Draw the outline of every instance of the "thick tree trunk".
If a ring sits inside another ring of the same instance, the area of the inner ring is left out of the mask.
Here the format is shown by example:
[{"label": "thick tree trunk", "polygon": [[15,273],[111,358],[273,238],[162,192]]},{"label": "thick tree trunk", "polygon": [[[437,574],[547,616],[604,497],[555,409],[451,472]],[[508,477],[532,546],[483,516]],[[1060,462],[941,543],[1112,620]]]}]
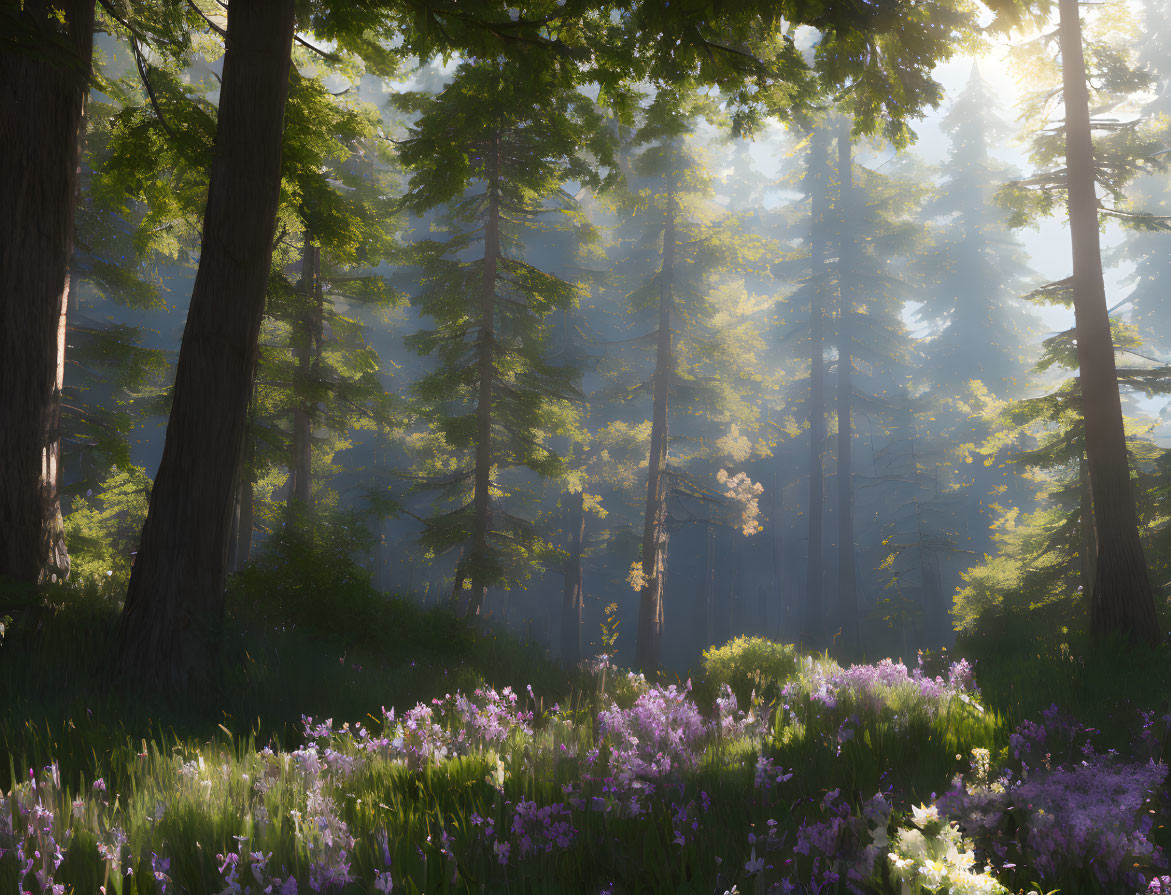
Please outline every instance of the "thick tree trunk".
[{"label": "thick tree trunk", "polygon": [[829,133],[823,127],[817,127],[811,137],[810,161],[811,191],[811,225],[810,356],[811,360],[809,417],[810,429],[807,578],[801,640],[806,646],[817,645],[823,640],[824,560],[824,479],[823,456],[826,441],[824,345],[824,312],[821,298],[827,271],[828,225],[830,208],[829,191]]},{"label": "thick tree trunk", "polygon": [[89,87],[94,17],[94,0],[27,0],[16,14],[43,45],[24,48],[0,45],[0,191],[0,581],[28,593],[40,583],[63,579],[69,572],[69,557],[64,543],[58,490],[60,474],[60,404],[64,373],[65,323],[85,102]]},{"label": "thick tree trunk", "polygon": [[838,336],[837,414],[838,422],[837,438],[839,575],[839,607],[842,648],[847,656],[856,654],[859,646],[853,514],[852,419],[852,334],[854,285],[848,277],[854,249],[850,233],[853,208],[851,121],[846,118],[839,133],[840,207],[839,271],[840,309]]},{"label": "thick tree trunk", "polygon": [[1064,90],[1068,200],[1073,262],[1073,292],[1086,449],[1098,541],[1094,583],[1090,598],[1090,628],[1095,636],[1121,635],[1131,642],[1154,644],[1160,638],[1155,603],[1139,533],[1102,271],[1098,209],[1088,95],[1078,0],[1060,0],[1060,42]]},{"label": "thick tree trunk", "polygon": [[231,514],[241,466],[241,454],[271,258],[280,185],[283,112],[287,96],[294,17],[293,0],[278,0],[263,4],[232,4],[229,10],[216,139],[204,221],[202,249],[181,348],[166,439],[122,618],[120,671],[156,686],[183,688],[206,674],[222,612]]},{"label": "thick tree trunk", "polygon": [[561,652],[562,662],[575,667],[582,659],[581,631],[584,595],[583,554],[586,520],[583,490],[568,496],[569,504],[567,511],[567,530],[569,535],[568,556],[564,571],[564,586],[561,625]]},{"label": "thick tree trunk", "polygon": [[491,491],[493,403],[493,387],[495,375],[495,314],[498,268],[501,251],[500,230],[500,193],[501,141],[498,133],[493,136],[489,152],[488,200],[486,210],[482,283],[480,295],[480,329],[478,339],[478,382],[473,507],[472,542],[470,557],[472,590],[467,606],[467,615],[480,615],[483,611],[488,585],[488,571],[492,562],[489,538],[492,522]]},{"label": "thick tree trunk", "polygon": [[659,315],[653,393],[652,427],[648,467],[648,482],[642,548],[642,565],[643,585],[641,589],[636,649],[636,664],[645,671],[661,668],[664,613],[665,558],[668,535],[666,526],[667,504],[668,404],[670,386],[674,376],[674,362],[672,324],[674,302],[673,289],[677,210],[674,185],[669,183],[667,189],[666,221],[663,234],[662,266],[659,274],[660,290]]},{"label": "thick tree trunk", "polygon": [[288,500],[289,507],[308,507],[312,499],[312,435],[314,406],[311,396],[310,382],[320,353],[322,309],[319,304],[319,275],[320,249],[312,245],[310,232],[305,231],[299,292],[303,293],[305,306],[298,318],[294,338],[294,352],[297,362],[295,405],[293,415],[291,478]]}]

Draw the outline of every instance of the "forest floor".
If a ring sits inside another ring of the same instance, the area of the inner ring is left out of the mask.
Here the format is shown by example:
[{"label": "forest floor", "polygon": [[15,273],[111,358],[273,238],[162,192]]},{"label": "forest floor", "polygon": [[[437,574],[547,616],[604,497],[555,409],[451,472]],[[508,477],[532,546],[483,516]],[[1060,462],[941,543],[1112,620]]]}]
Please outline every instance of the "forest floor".
[{"label": "forest floor", "polygon": [[689,679],[647,679],[597,660],[573,675],[505,636],[476,632],[454,616],[394,600],[359,601],[342,615],[336,606],[284,606],[279,620],[244,596],[232,603],[223,661],[199,693],[177,703],[133,692],[109,678],[117,621],[115,606],[94,593],[60,610],[33,639],[9,632],[0,652],[0,893],[587,892],[591,893],[966,892],[1166,892],[1166,784],[1169,654],[1053,646],[968,660],[928,655],[912,668],[891,660],[849,666],[764,640],[742,638],[709,652]]}]

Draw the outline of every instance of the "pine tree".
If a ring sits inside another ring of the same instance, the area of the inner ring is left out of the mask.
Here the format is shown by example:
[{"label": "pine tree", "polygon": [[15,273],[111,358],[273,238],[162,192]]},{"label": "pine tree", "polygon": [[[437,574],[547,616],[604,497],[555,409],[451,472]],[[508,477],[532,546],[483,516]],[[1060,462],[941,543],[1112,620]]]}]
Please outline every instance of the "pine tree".
[{"label": "pine tree", "polygon": [[929,217],[942,219],[936,245],[918,260],[925,272],[942,271],[938,281],[923,291],[924,300],[915,314],[932,329],[925,348],[925,376],[933,387],[954,395],[963,394],[972,380],[980,381],[998,398],[1019,393],[1026,370],[1026,348],[1034,323],[1021,306],[1019,297],[1026,270],[1020,245],[1007,226],[1006,214],[992,202],[997,189],[1008,179],[1006,167],[990,155],[990,142],[1006,135],[1006,128],[995,116],[996,101],[991,89],[974,66],[967,85],[942,122],[950,140],[950,153],[942,168],[943,179],[924,211]]},{"label": "pine tree", "polygon": [[833,165],[830,156],[832,133],[824,122],[812,128],[808,136],[801,187],[803,197],[808,203],[807,217],[803,224],[805,249],[773,266],[778,275],[784,277],[794,262],[800,265],[798,276],[803,276],[798,289],[784,301],[788,312],[781,325],[782,338],[789,340],[795,337],[806,343],[805,351],[809,359],[809,375],[807,384],[808,396],[804,412],[809,434],[807,520],[807,561],[800,639],[807,644],[821,643],[824,635],[824,581],[825,455],[827,447],[826,398],[826,326],[836,280],[830,267],[833,253],[833,203],[836,191]]},{"label": "pine tree", "polygon": [[901,312],[910,292],[904,259],[913,252],[919,229],[910,219],[922,199],[922,190],[907,179],[888,177],[866,168],[855,160],[852,121],[845,115],[837,122],[838,190],[833,204],[834,246],[833,272],[837,294],[833,339],[835,376],[838,557],[838,616],[842,648],[850,655],[861,649],[857,572],[861,561],[857,540],[856,469],[853,450],[861,420],[869,427],[896,407],[906,387],[909,369],[908,336]]},{"label": "pine tree", "polygon": [[[965,584],[956,595],[955,622],[960,631],[999,630],[994,619],[1002,617],[1036,630],[1084,627],[1095,580],[1098,532],[1088,472],[1086,427],[1080,392],[1080,377],[1068,377],[1048,393],[1031,398],[1002,402],[990,401],[987,409],[989,437],[981,449],[989,457],[1002,456],[1009,448],[1013,464],[1025,469],[1040,491],[1039,507],[1029,512],[1014,506],[1004,506],[992,526],[997,553],[963,574]],[[1150,427],[1144,420],[1127,420],[1128,445],[1136,473],[1130,486],[1138,496],[1139,519],[1144,542],[1154,543],[1162,526],[1158,499],[1160,450],[1145,437]],[[1128,350],[1139,343],[1134,328],[1115,320],[1113,325],[1120,383],[1129,389],[1146,392],[1166,390],[1158,371],[1124,365]],[[1075,329],[1050,336],[1044,343],[1040,371],[1079,371]],[[1037,626],[1043,617],[1049,624]]]},{"label": "pine tree", "polygon": [[[1052,212],[1064,203],[1070,222],[1073,273],[1069,279],[1053,285],[1052,294],[1070,300],[1075,312],[1081,402],[1086,436],[1086,456],[1096,524],[1097,556],[1090,606],[1091,630],[1098,636],[1119,635],[1131,641],[1152,644],[1159,638],[1155,604],[1138,528],[1116,366],[1102,270],[1100,227],[1102,215],[1135,218],[1123,206],[1125,185],[1153,163],[1161,147],[1139,121],[1129,122],[1093,110],[1121,110],[1130,95],[1148,86],[1151,78],[1133,65],[1132,51],[1113,29],[1127,11],[1112,4],[1092,12],[1088,36],[1077,0],[1060,0],[1057,32],[1045,34],[1036,46],[1060,53],[1059,92],[1064,108],[1064,119],[1035,139],[1034,156],[1043,172],[1006,190],[1007,201],[1017,204],[1017,222]],[[1053,91],[1047,91],[1034,104],[1034,115],[1045,118]],[[1034,66],[1052,72],[1057,63],[1045,58]],[[1099,190],[1114,203],[1099,201]]]},{"label": "pine tree", "polygon": [[673,420],[683,420],[687,411],[725,428],[755,414],[737,380],[748,377],[754,355],[746,341],[736,347],[733,326],[743,309],[744,286],[737,273],[760,265],[766,247],[744,237],[734,216],[714,202],[711,178],[696,146],[686,138],[707,102],[686,91],[660,92],[651,99],[633,136],[628,178],[633,215],[626,236],[630,245],[624,264],[626,278],[637,284],[627,298],[636,315],[653,317],[654,329],[631,342],[632,349],[642,349],[650,368],[648,379],[638,379],[630,396],[649,394],[651,427],[640,558],[628,579],[640,596],[635,660],[641,668],[658,668],[662,659],[667,550],[672,529],[689,521],[702,521],[726,501],[711,484],[715,468],[689,476],[686,465],[692,461],[714,462],[719,455],[699,445],[688,452],[683,446],[716,435],[713,431],[672,431]]},{"label": "pine tree", "polygon": [[[990,435],[982,408],[992,401],[1024,394],[1028,381],[1026,358],[1039,323],[1020,300],[1029,272],[1022,247],[1008,226],[1007,214],[992,201],[1011,173],[991,152],[991,145],[1009,135],[996,113],[997,104],[991,88],[974,67],[966,86],[942,122],[950,138],[950,152],[941,169],[941,179],[924,212],[932,221],[926,246],[912,262],[923,280],[916,317],[930,329],[922,344],[915,382],[919,455],[936,461],[931,484],[917,480],[916,530],[926,516],[930,541],[946,548],[932,551],[931,559],[937,572],[942,568],[941,554],[980,556],[992,548],[990,526],[997,517],[993,505],[1028,505],[1034,489],[1018,476],[1019,468],[1004,456],[985,456],[977,449]],[[951,590],[949,576],[940,572],[938,600],[928,599],[925,604],[935,614]],[[933,634],[945,634],[943,624],[932,624]]]},{"label": "pine tree", "polygon": [[412,172],[406,204],[419,213],[445,205],[444,241],[429,240],[419,245],[425,280],[419,305],[437,326],[410,339],[416,351],[436,356],[438,367],[415,385],[428,413],[460,460],[445,484],[451,506],[428,522],[424,542],[435,551],[464,547],[456,573],[456,594],[470,581],[466,612],[477,616],[484,610],[487,588],[517,581],[539,558],[544,546],[531,524],[510,509],[506,497],[515,486],[507,471],[526,468],[543,477],[563,475],[563,461],[548,445],[550,435],[570,424],[573,372],[547,360],[551,315],[570,306],[577,296],[575,286],[525,260],[525,234],[555,224],[557,216],[574,208],[562,184],[596,182],[592,160],[582,146],[606,153],[595,105],[576,90],[573,71],[534,57],[523,61],[465,62],[439,96],[420,99],[419,115],[402,147],[402,161]]}]

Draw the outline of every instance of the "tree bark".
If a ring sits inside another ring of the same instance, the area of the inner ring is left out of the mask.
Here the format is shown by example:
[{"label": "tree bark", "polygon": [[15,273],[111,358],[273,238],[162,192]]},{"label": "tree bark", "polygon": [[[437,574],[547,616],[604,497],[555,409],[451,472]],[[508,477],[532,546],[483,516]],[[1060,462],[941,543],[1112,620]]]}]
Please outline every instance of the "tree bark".
[{"label": "tree bark", "polygon": [[469,559],[472,589],[467,606],[467,615],[480,615],[484,608],[492,559],[489,538],[492,522],[491,490],[493,403],[493,388],[495,373],[495,315],[498,268],[501,251],[500,230],[500,197],[501,141],[499,132],[493,134],[488,150],[489,163],[482,284],[480,294],[480,328],[478,338],[478,388],[476,412],[476,434],[473,507],[472,547]]},{"label": "tree bark", "polygon": [[648,481],[642,549],[642,565],[643,585],[641,589],[635,663],[645,671],[661,668],[664,613],[665,554],[668,536],[666,525],[667,503],[667,482],[665,474],[668,450],[668,402],[670,386],[674,376],[674,364],[672,322],[674,305],[673,288],[677,207],[674,183],[669,182],[667,188],[666,218],[663,237],[662,266],[659,274],[660,294],[655,373],[653,379],[653,402],[651,439],[648,463]]},{"label": "tree bark", "polygon": [[304,236],[300,290],[304,297],[305,305],[298,317],[294,340],[294,352],[297,362],[295,405],[293,415],[291,478],[288,500],[289,507],[308,508],[312,499],[312,452],[313,406],[310,383],[320,353],[322,309],[319,304],[319,279],[320,249],[312,245],[311,236],[307,229]]},{"label": "tree bark", "polygon": [[586,520],[583,490],[570,495],[567,516],[567,526],[569,537],[568,559],[564,571],[564,585],[561,627],[561,656],[564,663],[576,668],[582,657],[581,635],[584,595],[583,554]]},{"label": "tree bark", "polygon": [[61,392],[64,376],[66,310],[85,105],[90,80],[94,16],[94,0],[27,0],[16,14],[41,45],[19,49],[0,43],[0,167],[6,173],[0,180],[0,580],[27,593],[42,583],[65,579],[70,568],[63,532],[59,497]]},{"label": "tree bark", "polygon": [[824,339],[824,312],[821,295],[827,271],[829,205],[829,134],[822,126],[812,132],[810,153],[811,195],[811,274],[810,307],[811,347],[809,423],[810,429],[807,579],[801,641],[807,646],[819,644],[823,640],[824,558],[824,481],[823,453],[826,440]]},{"label": "tree bark", "polygon": [[157,687],[183,688],[206,676],[222,614],[231,514],[241,466],[241,454],[272,252],[280,185],[283,113],[288,89],[294,17],[293,0],[276,0],[263,4],[232,4],[229,9],[214,158],[210,175],[201,254],[181,346],[168,429],[122,619],[120,671]]},{"label": "tree bark", "polygon": [[1157,643],[1159,631],[1155,602],[1139,534],[1102,270],[1099,223],[1089,102],[1078,0],[1059,0],[1059,35],[1062,63],[1065,112],[1065,145],[1073,272],[1073,293],[1086,452],[1098,540],[1094,582],[1090,597],[1090,630],[1097,637],[1120,635],[1132,643]]},{"label": "tree bark", "polygon": [[854,201],[852,177],[852,121],[845,118],[839,136],[840,193],[838,215],[840,224],[839,263],[840,314],[838,327],[837,434],[839,577],[839,607],[842,647],[847,655],[856,654],[859,645],[858,633],[852,474],[852,348],[853,284],[848,277],[853,253],[851,226]]},{"label": "tree bark", "polygon": [[1084,455],[1079,460],[1079,567],[1082,596],[1086,602],[1087,610],[1092,608],[1090,601],[1096,575],[1095,565],[1096,561],[1097,545],[1093,507],[1092,485],[1090,480],[1088,464]]},{"label": "tree bark", "polygon": [[253,432],[255,423],[254,410],[250,408],[245,430],[245,440],[242,465],[239,477],[238,496],[238,512],[235,555],[236,559],[235,571],[238,571],[250,562],[254,528],[254,492],[253,479],[255,459],[255,445]]}]

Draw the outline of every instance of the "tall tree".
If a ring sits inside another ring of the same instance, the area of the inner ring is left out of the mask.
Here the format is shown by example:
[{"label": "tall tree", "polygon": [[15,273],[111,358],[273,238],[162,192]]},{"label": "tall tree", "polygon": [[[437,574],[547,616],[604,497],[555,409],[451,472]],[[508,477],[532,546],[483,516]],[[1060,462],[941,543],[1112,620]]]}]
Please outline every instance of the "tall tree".
[{"label": "tall tree", "polygon": [[[1150,77],[1135,66],[1131,48],[1084,31],[1078,0],[1060,0],[1058,28],[1035,45],[1041,48],[1055,47],[1061,61],[1057,90],[1065,112],[1056,127],[1038,136],[1033,156],[1041,163],[1055,166],[1007,189],[1006,200],[1018,202],[1017,220],[1054,210],[1060,201],[1068,214],[1072,255],[1072,277],[1053,285],[1051,294],[1072,304],[1075,313],[1081,408],[1085,427],[1086,455],[1097,533],[1095,579],[1089,602],[1091,629],[1096,635],[1120,635],[1133,642],[1154,643],[1159,636],[1154,597],[1139,533],[1103,272],[1100,233],[1102,215],[1134,217],[1122,207],[1127,183],[1152,164],[1162,146],[1145,133],[1140,122],[1127,122],[1108,116],[1132,95],[1150,84]],[[1108,31],[1113,17],[1129,15],[1129,11],[1113,3],[1089,14]],[[1033,104],[1042,117],[1049,110],[1052,90]],[[1094,70],[1087,71],[1087,44]]]},{"label": "tall tree", "polygon": [[936,241],[917,260],[929,282],[915,316],[931,328],[925,347],[925,376],[932,386],[953,395],[963,394],[972,380],[979,380],[998,398],[1020,393],[1025,383],[1027,345],[1035,325],[1019,300],[1026,271],[1022,248],[1007,225],[1007,214],[992,201],[998,188],[1009,178],[1006,166],[991,155],[990,142],[1007,135],[1007,129],[996,115],[996,100],[993,90],[974,65],[967,84],[942,121],[950,143],[938,190],[924,208],[925,214],[941,222]]},{"label": "tall tree", "polygon": [[[640,381],[633,391],[649,394],[651,428],[640,559],[629,580],[640,595],[635,661],[643,668],[658,668],[662,661],[667,550],[672,529],[685,522],[706,520],[713,492],[709,481],[716,469],[700,469],[695,477],[685,471],[689,461],[717,461],[719,452],[678,448],[717,432],[671,431],[672,424],[693,412],[703,421],[723,427],[737,424],[756,412],[744,399],[741,377],[752,361],[747,341],[734,346],[731,335],[738,316],[723,304],[744,306],[744,285],[735,275],[758,264],[765,248],[759,240],[746,240],[735,215],[715,202],[712,181],[699,148],[687,139],[700,113],[711,111],[709,102],[686,91],[663,91],[653,97],[633,138],[635,148],[627,181],[632,185],[631,252],[624,265],[638,285],[629,295],[631,308],[654,319],[654,329],[632,343],[650,362],[649,381]],[[749,441],[736,432],[731,439],[746,445],[741,460],[750,454]]]},{"label": "tall tree", "polygon": [[61,392],[64,384],[66,315],[70,285],[68,269],[72,247],[85,104],[90,80],[94,15],[94,0],[66,0],[62,2],[27,2],[5,16],[5,27],[13,30],[0,41],[0,162],[8,173],[0,189],[0,409],[0,455],[5,459],[0,474],[0,578],[22,590],[68,575],[70,561],[64,540],[59,497]]},{"label": "tall tree", "polygon": [[834,220],[832,209],[834,198],[834,166],[830,157],[832,134],[827,124],[821,121],[809,132],[801,182],[802,198],[809,203],[803,228],[804,250],[775,264],[774,271],[778,277],[785,277],[795,261],[800,267],[801,285],[783,304],[795,317],[784,316],[781,323],[781,338],[807,340],[806,353],[810,361],[805,414],[809,435],[806,514],[807,528],[806,573],[800,632],[801,640],[809,645],[821,644],[824,633],[824,588],[825,456],[827,445],[826,400],[826,323],[829,300],[836,283],[831,264],[833,254]]},{"label": "tall tree", "polygon": [[[920,463],[909,463],[905,445],[886,460],[897,479],[900,467],[915,486],[903,499],[901,532],[915,531],[914,537],[893,536],[886,566],[909,594],[907,583],[916,577],[915,563],[926,557],[938,575],[938,593],[923,601],[931,636],[947,636],[945,626],[933,624],[968,556],[978,559],[991,549],[996,505],[1028,506],[1036,489],[1020,475],[1021,467],[1008,461],[1007,448],[998,457],[981,454],[980,447],[991,435],[992,418],[982,410],[988,403],[1024,394],[1030,383],[1027,355],[1040,324],[1021,299],[1030,273],[1023,248],[1008,224],[1007,214],[992,199],[1012,174],[992,149],[1010,133],[998,114],[996,95],[974,64],[968,82],[942,121],[949,140],[949,154],[941,165],[939,183],[923,209],[928,221],[927,240],[910,264],[918,275],[916,318],[929,328],[919,347],[912,415],[919,418],[900,425],[915,436]],[[916,470],[926,459],[935,463],[930,477]],[[928,542],[928,551],[910,546]]]},{"label": "tall tree", "polygon": [[1121,634],[1131,640],[1155,644],[1159,635],[1154,599],[1139,534],[1106,299],[1102,267],[1089,96],[1083,46],[1080,10],[1077,0],[1059,0],[1065,127],[1065,158],[1073,269],[1072,282],[1083,416],[1085,423],[1086,455],[1096,523],[1098,552],[1090,601],[1091,630],[1100,635]]},{"label": "tall tree", "polygon": [[845,116],[839,125],[838,142],[838,166],[839,188],[834,210],[838,227],[837,252],[838,288],[836,405],[837,433],[838,608],[842,645],[849,655],[857,653],[860,645],[858,626],[857,563],[854,529],[854,472],[852,456],[854,388],[853,380],[855,303],[859,302],[861,283],[856,282],[857,262],[854,256],[859,250],[854,231],[856,217],[860,211],[853,181],[852,120]]},{"label": "tall tree", "polygon": [[214,629],[221,614],[231,520],[241,461],[241,451],[271,258],[280,186],[282,121],[288,87],[294,15],[292,0],[284,0],[269,8],[234,5],[229,10],[214,159],[210,175],[201,254],[179,358],[167,437],[124,609],[119,664],[123,672],[162,685],[182,686],[206,670]]},{"label": "tall tree", "polygon": [[596,182],[591,152],[606,153],[600,119],[592,102],[576,90],[574,70],[535,55],[518,61],[465,62],[439,96],[421,98],[420,114],[402,148],[403,163],[413,171],[405,203],[419,214],[446,205],[448,239],[420,244],[426,280],[419,305],[437,326],[410,340],[418,352],[437,356],[439,367],[416,384],[418,392],[448,444],[463,460],[444,484],[454,505],[430,521],[424,539],[432,549],[464,548],[456,573],[456,595],[470,582],[465,611],[476,616],[484,610],[487,588],[522,577],[544,549],[531,524],[507,506],[508,471],[526,468],[542,476],[561,476],[564,463],[548,444],[549,436],[568,424],[573,372],[548,361],[550,315],[575,301],[576,287],[526,260],[525,234],[556,225],[559,213],[574,213],[574,201],[562,188],[567,181]]}]

